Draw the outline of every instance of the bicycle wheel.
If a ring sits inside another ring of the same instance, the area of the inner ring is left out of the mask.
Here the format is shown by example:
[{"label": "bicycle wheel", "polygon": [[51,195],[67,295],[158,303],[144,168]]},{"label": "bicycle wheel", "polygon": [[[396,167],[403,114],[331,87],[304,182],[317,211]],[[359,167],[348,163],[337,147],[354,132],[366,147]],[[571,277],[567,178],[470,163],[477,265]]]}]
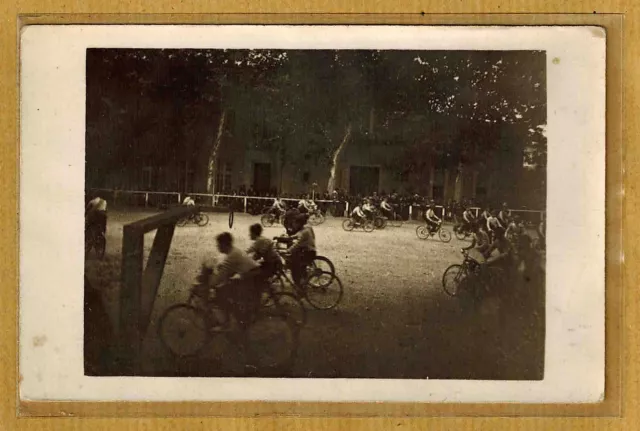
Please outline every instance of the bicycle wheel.
[{"label": "bicycle wheel", "polygon": [[188,222],[188,217],[184,217],[177,221],[177,226],[184,227]]},{"label": "bicycle wheel", "polygon": [[454,232],[457,239],[462,241],[466,239],[468,235],[468,233],[460,228],[456,229],[454,227]]},{"label": "bicycle wheel", "polygon": [[286,292],[278,292],[271,295],[271,306],[278,308],[287,314],[297,325],[302,326],[306,324],[306,309],[300,299],[293,294]]},{"label": "bicycle wheel", "polygon": [[232,207],[230,207],[229,210],[229,214],[228,225],[230,229],[233,227],[234,221],[234,212]]},{"label": "bicycle wheel", "polygon": [[438,233],[440,240],[446,243],[450,242],[452,237],[451,236],[450,232],[446,229],[442,228],[440,228],[438,232]]},{"label": "bicycle wheel", "polygon": [[368,220],[364,222],[363,227],[364,231],[369,233],[374,231],[375,229],[374,221]]},{"label": "bicycle wheel", "polygon": [[245,350],[247,358],[247,366],[254,369],[257,373],[262,375],[271,371],[277,371],[292,365],[296,355],[299,341],[299,327],[286,312],[275,307],[271,309],[262,309],[251,325],[246,329],[245,338]]},{"label": "bicycle wheel", "polygon": [[355,226],[353,220],[349,218],[350,219],[345,219],[342,224],[342,228],[346,231],[351,231],[353,230]]},{"label": "bicycle wheel", "polygon": [[158,328],[158,335],[163,345],[174,355],[180,357],[188,357],[197,355],[207,343],[209,335],[207,330],[211,326],[204,312],[190,305],[184,304],[178,304],[170,307],[164,312],[159,321]]},{"label": "bicycle wheel", "polygon": [[269,227],[273,226],[274,220],[274,219],[273,215],[269,214],[264,214],[266,215],[262,215],[260,220],[262,225],[265,227]]},{"label": "bicycle wheel", "polygon": [[333,263],[326,257],[322,256],[316,256],[312,261],[310,266],[314,272],[320,271],[329,272],[332,274],[335,274],[335,267]]},{"label": "bicycle wheel", "polygon": [[315,275],[312,279],[309,280],[305,288],[305,297],[311,306],[320,310],[326,310],[331,309],[337,306],[343,297],[343,285],[340,279],[336,275],[325,272]]},{"label": "bicycle wheel", "polygon": [[203,213],[198,214],[198,218],[196,220],[197,225],[201,227],[202,227],[206,226],[209,222],[209,218],[207,214]]},{"label": "bicycle wheel", "polygon": [[419,239],[426,240],[429,236],[429,234],[428,227],[424,225],[419,225],[416,229],[416,234]]},{"label": "bicycle wheel", "polygon": [[461,290],[460,288],[463,282],[466,278],[466,274],[462,265],[458,264],[453,264],[446,269],[443,275],[442,280],[443,288],[446,294],[453,297],[457,296]]},{"label": "bicycle wheel", "polygon": [[374,220],[374,227],[377,229],[384,229],[385,226],[386,228],[386,221],[384,218],[380,217],[375,217]]}]

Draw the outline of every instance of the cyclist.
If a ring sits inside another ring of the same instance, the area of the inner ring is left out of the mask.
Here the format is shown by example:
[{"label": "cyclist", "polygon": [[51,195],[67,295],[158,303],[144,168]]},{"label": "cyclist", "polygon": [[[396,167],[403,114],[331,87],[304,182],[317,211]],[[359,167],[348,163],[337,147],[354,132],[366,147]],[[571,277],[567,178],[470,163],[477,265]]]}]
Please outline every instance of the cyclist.
[{"label": "cyclist", "polygon": [[436,216],[435,211],[435,204],[431,202],[428,208],[424,215],[424,219],[429,228],[430,233],[435,232],[442,220]]},{"label": "cyclist", "polygon": [[189,196],[186,196],[182,203],[182,205],[187,206],[195,206],[195,202],[194,199]]},{"label": "cyclist", "polygon": [[250,226],[250,238],[254,241],[250,248],[247,250],[247,254],[253,256],[254,260],[260,262],[264,275],[268,278],[275,274],[280,265],[280,257],[274,249],[272,241],[262,236],[263,229],[260,224],[254,224]]},{"label": "cyclist", "polygon": [[309,213],[311,209],[310,199],[309,201],[308,196],[307,194],[306,196],[299,201],[298,205],[298,209],[300,213],[305,214]]},{"label": "cyclist", "polygon": [[381,210],[384,216],[389,219],[393,219],[394,218],[393,213],[393,208],[388,202],[388,200],[386,196],[382,199],[382,201],[380,205]]},{"label": "cyclist", "polygon": [[504,236],[505,230],[504,226],[501,223],[497,216],[499,212],[495,211],[492,213],[490,213],[488,218],[486,222],[487,229],[493,241],[497,240]]},{"label": "cyclist", "polygon": [[300,286],[305,269],[313,260],[316,256],[315,232],[311,226],[307,225],[308,215],[302,214],[295,219],[294,224],[297,232],[293,237],[294,241],[292,246],[288,250],[290,254],[290,265],[292,277],[295,284]]},{"label": "cyclist", "polygon": [[474,216],[472,211],[471,213],[471,208],[467,207],[466,207],[462,213],[462,229],[464,229],[470,232],[472,231],[471,226],[475,221],[475,217]]},{"label": "cyclist", "polygon": [[502,208],[498,214],[498,218],[502,226],[509,226],[510,211],[506,202],[502,204]]},{"label": "cyclist", "polygon": [[88,202],[85,212],[85,221],[86,229],[96,229],[101,234],[105,236],[107,224],[107,201],[99,196],[96,196]]},{"label": "cyclist", "polygon": [[285,228],[287,235],[293,235],[295,232],[294,225],[294,221],[301,213],[298,208],[294,207],[286,211],[283,221],[283,224]]},{"label": "cyclist", "polygon": [[485,226],[486,226],[487,222],[487,221],[491,216],[491,210],[489,207],[485,207],[485,208],[481,213],[478,219],[479,224]]},{"label": "cyclist", "polygon": [[366,217],[366,215],[362,209],[359,205],[352,210],[351,215],[352,218],[357,225],[364,223],[364,221]]},{"label": "cyclist", "polygon": [[285,213],[285,206],[283,201],[278,197],[276,197],[273,202],[270,208],[270,212],[272,213],[279,219],[281,215]]},{"label": "cyclist", "polygon": [[250,311],[256,309],[260,300],[260,290],[255,282],[255,278],[259,273],[259,264],[233,244],[233,238],[230,233],[224,232],[216,237],[219,252],[226,256],[219,264],[211,263],[215,261],[205,261],[202,266],[200,280],[207,281],[209,286],[216,289],[216,294],[222,301],[228,305],[232,302],[237,304],[241,320],[246,322]]},{"label": "cyclist", "polygon": [[467,251],[473,249],[480,253],[485,260],[488,256],[491,245],[490,239],[488,234],[483,226],[476,222],[471,224],[471,230],[473,234],[472,239],[471,245],[462,249],[463,251]]},{"label": "cyclist", "polygon": [[368,219],[372,220],[374,216],[374,208],[369,199],[365,199],[363,204],[362,206],[362,210],[365,215]]}]

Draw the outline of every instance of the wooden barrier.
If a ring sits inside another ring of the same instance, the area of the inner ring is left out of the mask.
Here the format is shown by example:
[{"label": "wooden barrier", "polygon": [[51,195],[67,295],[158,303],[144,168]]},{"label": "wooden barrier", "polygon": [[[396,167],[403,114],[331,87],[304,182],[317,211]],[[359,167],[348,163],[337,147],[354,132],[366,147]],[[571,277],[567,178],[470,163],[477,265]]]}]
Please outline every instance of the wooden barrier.
[{"label": "wooden barrier", "polygon": [[[139,357],[142,341],[148,327],[152,310],[170,248],[176,224],[180,219],[187,217],[200,211],[199,207],[191,207],[181,206],[159,214],[125,225],[123,229],[122,265],[120,300],[119,335],[119,365],[125,375],[135,375],[140,371]],[[144,235],[152,230],[157,230],[146,266],[143,259],[144,247]]]}]

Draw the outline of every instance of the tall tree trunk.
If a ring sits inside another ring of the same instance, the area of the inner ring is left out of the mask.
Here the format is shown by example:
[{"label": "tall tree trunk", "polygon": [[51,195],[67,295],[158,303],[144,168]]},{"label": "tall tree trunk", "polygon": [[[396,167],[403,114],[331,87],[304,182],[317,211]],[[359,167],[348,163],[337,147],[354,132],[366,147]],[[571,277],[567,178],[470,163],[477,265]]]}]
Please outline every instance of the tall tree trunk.
[{"label": "tall tree trunk", "polygon": [[463,194],[464,174],[464,167],[463,163],[459,163],[456,172],[455,182],[454,189],[454,194],[453,198],[456,202],[460,202]]},{"label": "tall tree trunk", "polygon": [[345,134],[340,144],[333,154],[330,172],[330,176],[328,182],[327,189],[328,193],[332,193],[335,188],[335,177],[338,160],[340,155],[350,138],[351,133],[353,124],[349,123],[346,130]]},{"label": "tall tree trunk", "polygon": [[215,139],[212,143],[211,150],[209,154],[208,166],[207,175],[207,189],[210,194],[215,194],[215,182],[217,171],[217,164],[218,152],[222,141],[222,137],[224,129],[226,118],[226,109],[224,109],[220,116],[217,134]]}]

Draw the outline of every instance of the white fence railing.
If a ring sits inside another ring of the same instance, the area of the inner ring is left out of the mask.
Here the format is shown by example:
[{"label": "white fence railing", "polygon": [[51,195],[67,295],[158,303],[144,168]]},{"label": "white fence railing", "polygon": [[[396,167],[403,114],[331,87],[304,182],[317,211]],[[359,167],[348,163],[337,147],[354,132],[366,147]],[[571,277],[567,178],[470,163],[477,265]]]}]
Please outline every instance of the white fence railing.
[{"label": "white fence railing", "polygon": [[[237,203],[236,208],[242,207],[243,212],[249,212],[250,207],[257,202],[265,201],[261,208],[273,201],[274,197],[246,196],[219,194],[193,193],[120,190],[109,189],[91,188],[86,191],[93,193],[100,193],[112,206],[134,206],[147,208],[180,205],[186,195],[192,197],[197,205],[206,206],[228,205],[234,202]],[[543,211],[519,209],[511,209],[510,214],[519,214],[523,220],[536,223],[543,220],[545,216]],[[350,212],[350,203],[346,201],[339,202],[331,200],[316,199],[315,202],[327,205],[338,205],[343,216],[347,216]],[[419,206],[411,205],[405,205],[403,208],[408,219],[420,219],[422,211]],[[436,205],[437,215],[442,218],[447,218],[448,214],[443,206]],[[478,207],[472,207],[477,218],[482,209]],[[297,198],[282,198],[283,201],[298,202]]]}]

